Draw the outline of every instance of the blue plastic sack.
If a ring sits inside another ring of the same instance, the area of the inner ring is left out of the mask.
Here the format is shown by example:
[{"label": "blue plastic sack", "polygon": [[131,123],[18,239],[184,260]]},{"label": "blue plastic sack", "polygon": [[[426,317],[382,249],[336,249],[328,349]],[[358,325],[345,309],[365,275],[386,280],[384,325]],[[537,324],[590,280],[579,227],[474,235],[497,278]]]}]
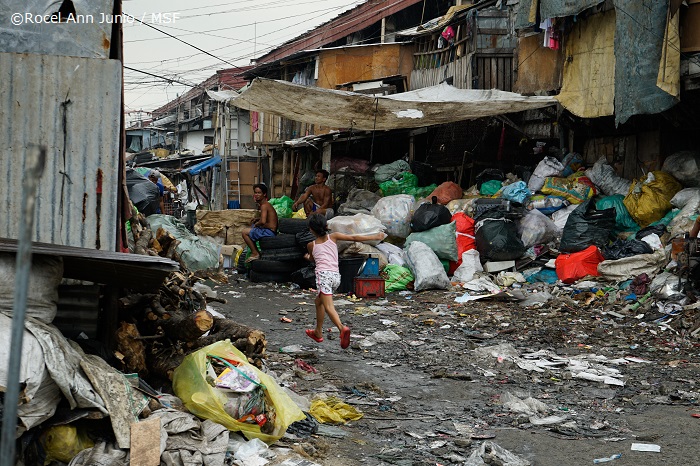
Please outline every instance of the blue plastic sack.
[{"label": "blue plastic sack", "polygon": [[507,186],[502,189],[501,193],[501,197],[511,201],[512,202],[516,202],[522,204],[531,196],[531,193],[524,181],[518,181]]},{"label": "blue plastic sack", "polygon": [[623,202],[624,200],[624,195],[610,195],[612,196],[601,197],[596,203],[596,209],[601,210],[607,209],[613,207],[616,211],[615,228],[616,232],[633,231],[637,231],[641,228],[634,220],[629,213]]},{"label": "blue plastic sack", "polygon": [[526,279],[528,283],[536,283],[541,282],[549,284],[553,284],[558,281],[558,277],[555,269],[543,269],[538,272],[534,274],[527,276]]}]

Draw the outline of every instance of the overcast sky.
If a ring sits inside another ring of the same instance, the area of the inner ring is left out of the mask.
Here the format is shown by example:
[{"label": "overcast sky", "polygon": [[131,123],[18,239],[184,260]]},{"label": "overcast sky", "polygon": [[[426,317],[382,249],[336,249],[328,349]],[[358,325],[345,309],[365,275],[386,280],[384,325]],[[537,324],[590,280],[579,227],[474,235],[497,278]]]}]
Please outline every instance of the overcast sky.
[{"label": "overcast sky", "polygon": [[364,2],[365,0],[204,0],[123,0],[123,12],[210,53],[217,59],[148,26],[134,21],[124,24],[124,66],[161,76],[159,78],[125,69],[125,111],[143,110],[148,111],[159,107],[188,90],[188,86],[175,83],[170,84],[161,78],[175,79],[187,83],[200,83],[220,69],[233,67],[222,60],[237,66],[248,66],[250,60],[283,43]]}]

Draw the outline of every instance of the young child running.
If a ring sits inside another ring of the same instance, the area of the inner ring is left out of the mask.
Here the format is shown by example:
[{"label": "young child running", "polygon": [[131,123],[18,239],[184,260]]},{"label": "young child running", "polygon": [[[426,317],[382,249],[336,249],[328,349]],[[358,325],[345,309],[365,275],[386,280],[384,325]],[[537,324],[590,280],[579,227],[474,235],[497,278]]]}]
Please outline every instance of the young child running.
[{"label": "young child running", "polygon": [[338,256],[337,241],[356,241],[381,240],[387,236],[383,233],[367,235],[350,235],[334,232],[329,232],[325,215],[314,214],[309,217],[309,229],[317,239],[307,244],[308,252],[304,257],[308,260],[313,260],[316,264],[315,268],[317,295],[315,300],[316,314],[316,328],[305,330],[308,336],[319,343],[323,341],[323,322],[326,313],[340,332],[340,346],[344,349],[350,345],[350,328],[343,325],[335,309],[333,301],[333,293],[340,284],[340,278]]}]

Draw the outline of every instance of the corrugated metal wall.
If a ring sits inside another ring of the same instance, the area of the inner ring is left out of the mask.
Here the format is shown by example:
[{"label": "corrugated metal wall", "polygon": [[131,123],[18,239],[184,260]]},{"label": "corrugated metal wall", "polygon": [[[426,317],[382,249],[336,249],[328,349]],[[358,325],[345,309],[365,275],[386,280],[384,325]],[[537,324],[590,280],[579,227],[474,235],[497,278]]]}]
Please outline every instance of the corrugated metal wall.
[{"label": "corrugated metal wall", "polygon": [[48,147],[47,165],[39,187],[37,198],[34,241],[115,251],[117,211],[122,65],[120,61],[114,60],[31,54],[0,53],[0,175],[0,202],[4,207],[0,228],[0,237],[18,238],[20,222],[20,204],[26,149],[29,144],[39,144]]}]

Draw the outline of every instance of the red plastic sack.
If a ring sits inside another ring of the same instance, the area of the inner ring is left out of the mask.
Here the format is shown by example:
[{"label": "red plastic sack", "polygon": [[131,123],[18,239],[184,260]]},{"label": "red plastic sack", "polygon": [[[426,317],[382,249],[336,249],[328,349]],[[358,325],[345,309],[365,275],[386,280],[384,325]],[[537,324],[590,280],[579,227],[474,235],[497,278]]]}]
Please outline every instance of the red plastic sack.
[{"label": "red plastic sack", "polygon": [[462,253],[468,250],[476,248],[474,220],[463,212],[457,212],[451,217],[451,221],[456,223],[458,257],[459,257],[458,261],[450,261],[450,265],[448,274],[452,276],[461,263]]},{"label": "red plastic sack", "polygon": [[439,185],[426,199],[431,200],[433,196],[437,196],[437,201],[439,204],[446,205],[451,201],[457,199],[461,199],[463,194],[462,190],[460,186],[453,182],[448,181]]},{"label": "red plastic sack", "polygon": [[581,251],[569,254],[561,254],[555,259],[556,272],[559,279],[564,283],[570,284],[588,275],[594,276],[598,276],[598,264],[604,260],[604,258],[597,246],[593,245]]}]

